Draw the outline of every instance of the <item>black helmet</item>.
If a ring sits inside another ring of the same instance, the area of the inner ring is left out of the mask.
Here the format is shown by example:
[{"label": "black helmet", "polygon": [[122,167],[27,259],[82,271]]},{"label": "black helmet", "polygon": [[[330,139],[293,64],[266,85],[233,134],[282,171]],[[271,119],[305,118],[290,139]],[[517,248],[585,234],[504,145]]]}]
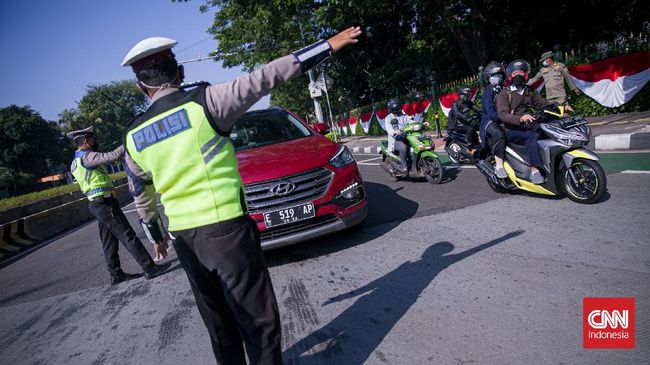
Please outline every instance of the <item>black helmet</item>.
[{"label": "black helmet", "polygon": [[457,90],[458,99],[465,102],[468,101],[469,101],[470,97],[471,90],[469,87],[463,86],[461,88],[460,86]]},{"label": "black helmet", "polygon": [[530,65],[527,61],[520,59],[516,59],[508,64],[507,69],[506,67],[506,72],[509,78],[511,76],[513,72],[518,71],[522,71],[526,73],[526,74],[529,73],[530,69]]},{"label": "black helmet", "polygon": [[388,108],[391,113],[398,113],[402,111],[402,106],[403,104],[400,99],[394,98],[390,100],[387,105]]},{"label": "black helmet", "polygon": [[504,66],[502,63],[495,61],[491,61],[486,65],[484,69],[483,74],[485,80],[489,80],[490,77],[496,75],[496,74],[500,74],[505,77],[506,71]]}]

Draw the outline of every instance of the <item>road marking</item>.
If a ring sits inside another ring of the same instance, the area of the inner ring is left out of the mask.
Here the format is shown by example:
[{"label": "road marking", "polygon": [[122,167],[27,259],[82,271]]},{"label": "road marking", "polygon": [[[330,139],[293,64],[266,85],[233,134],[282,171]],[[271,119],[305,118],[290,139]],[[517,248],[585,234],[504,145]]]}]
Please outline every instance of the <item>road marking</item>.
[{"label": "road marking", "polygon": [[650,174],[650,171],[636,170],[626,170],[621,172],[621,173],[634,174]]},{"label": "road marking", "polygon": [[361,162],[357,162],[357,165],[372,166],[378,166],[381,164],[379,163],[369,163]]},{"label": "road marking", "polygon": [[380,159],[383,157],[381,156],[377,157],[372,158],[359,161],[357,161],[357,163],[361,163],[370,161]]}]

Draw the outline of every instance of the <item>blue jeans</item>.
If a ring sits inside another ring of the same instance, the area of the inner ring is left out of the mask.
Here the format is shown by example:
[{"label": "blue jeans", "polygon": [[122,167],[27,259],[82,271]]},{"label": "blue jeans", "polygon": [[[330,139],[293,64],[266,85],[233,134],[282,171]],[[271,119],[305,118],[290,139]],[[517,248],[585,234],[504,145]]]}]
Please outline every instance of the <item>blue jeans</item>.
[{"label": "blue jeans", "polygon": [[539,169],[543,169],[543,162],[538,147],[537,142],[539,139],[541,134],[538,127],[536,126],[531,129],[507,129],[506,134],[508,141],[521,145],[525,145],[531,165]]}]

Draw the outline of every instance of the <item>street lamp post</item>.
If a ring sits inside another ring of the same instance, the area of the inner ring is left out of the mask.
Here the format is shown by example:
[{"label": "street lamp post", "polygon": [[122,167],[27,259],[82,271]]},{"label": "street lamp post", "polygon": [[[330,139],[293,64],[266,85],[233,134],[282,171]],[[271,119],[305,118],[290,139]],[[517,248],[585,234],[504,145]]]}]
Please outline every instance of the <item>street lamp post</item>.
[{"label": "street lamp post", "polygon": [[436,92],[436,77],[437,75],[435,71],[431,71],[431,73],[429,77],[431,82],[431,93],[432,97],[431,104],[430,108],[433,108],[435,125],[437,132],[438,139],[442,137],[440,124],[437,105]]}]

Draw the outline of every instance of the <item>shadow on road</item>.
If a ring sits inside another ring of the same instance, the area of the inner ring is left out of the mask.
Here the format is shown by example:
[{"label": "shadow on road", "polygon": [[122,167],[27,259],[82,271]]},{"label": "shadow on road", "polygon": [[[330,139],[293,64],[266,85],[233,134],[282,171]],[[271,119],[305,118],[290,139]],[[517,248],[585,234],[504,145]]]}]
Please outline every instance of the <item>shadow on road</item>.
[{"label": "shadow on road", "polygon": [[[368,205],[368,215],[364,223],[366,227],[371,226],[382,225],[382,234],[390,231],[401,222],[413,217],[417,213],[419,206],[418,202],[402,197],[399,193],[404,187],[392,188],[388,185],[369,182],[365,182]],[[377,237],[377,235],[369,233],[356,229],[358,232],[352,235],[350,230],[342,232],[301,244],[278,249],[265,253],[268,265],[274,266],[320,256],[335,252],[364,243]]]},{"label": "shadow on road", "polygon": [[518,230],[457,254],[448,254],[454,249],[454,245],[445,241],[436,243],[428,247],[417,262],[407,261],[389,273],[362,287],[347,293],[336,296],[326,301],[322,306],[363,295],[337,317],[330,322],[293,345],[284,352],[285,363],[294,365],[329,364],[364,364],[384,338],[416,301],[422,292],[434,279],[444,269],[476,253],[523,234],[523,230]]}]

